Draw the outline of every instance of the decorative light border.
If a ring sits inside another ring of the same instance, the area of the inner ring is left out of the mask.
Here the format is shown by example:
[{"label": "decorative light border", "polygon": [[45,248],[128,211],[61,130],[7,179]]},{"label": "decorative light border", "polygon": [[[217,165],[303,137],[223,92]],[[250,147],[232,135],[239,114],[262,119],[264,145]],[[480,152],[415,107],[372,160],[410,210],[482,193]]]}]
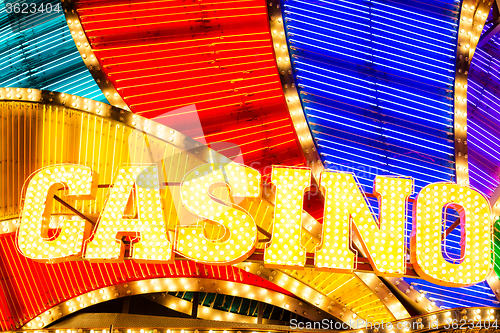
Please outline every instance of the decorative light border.
[{"label": "decorative light border", "polygon": [[[454,332],[460,329],[468,331],[479,331],[479,327],[487,330],[497,324],[500,317],[500,308],[484,307],[482,308],[467,308],[444,310],[434,313],[413,317],[407,320],[403,320],[386,323],[379,323],[368,328],[361,329],[342,330],[342,332],[349,333],[409,333],[427,331],[436,331],[442,329],[449,329]],[[258,330],[241,327],[242,328],[235,327],[234,323],[230,323],[227,328],[214,327],[212,330],[208,327],[201,328],[189,327],[184,328],[180,327],[170,328],[165,327],[159,328],[116,328],[111,332],[107,329],[53,329],[13,331],[8,331],[14,333],[26,333],[30,332],[37,333],[144,333],[148,331],[152,333],[248,333],[283,333],[291,331],[288,328],[283,330],[275,329]],[[313,331],[308,329],[303,329],[304,332]]]},{"label": "decorative light border", "polygon": [[22,329],[42,329],[53,322],[84,308],[107,301],[123,297],[136,295],[174,291],[183,291],[202,292],[224,294],[235,296],[247,295],[251,299],[270,304],[298,314],[311,320],[321,321],[323,318],[314,307],[298,299],[283,294],[278,292],[268,290],[262,287],[252,286],[237,282],[200,278],[158,278],[129,282],[97,289],[77,296],[54,306],[25,324]]},{"label": "decorative light border", "polygon": [[9,234],[15,232],[16,232],[17,229],[19,225],[19,220],[18,218],[14,218],[16,219],[2,220],[0,223],[0,235]]},{"label": "decorative light border", "polygon": [[82,26],[73,0],[61,0],[62,5],[69,30],[83,61],[87,67],[94,80],[104,95],[111,105],[127,110],[130,110],[127,104],[122,98],[112,83],[102,69],[102,67],[97,58],[94,54],[90,43]]},{"label": "decorative light border", "polygon": [[[391,324],[381,328],[373,328],[362,331],[358,331],[358,333],[407,333],[421,331],[427,331],[443,329],[447,329],[448,327],[454,331],[459,328],[463,324],[462,328],[476,330],[480,324],[485,325],[481,328],[488,328],[492,326],[491,322],[497,321],[500,317],[500,309],[496,308],[467,308],[448,310],[444,310],[412,318],[408,320],[404,320],[392,322]],[[454,324],[458,324],[455,328]]]},{"label": "decorative light border", "polygon": [[[72,109],[116,121],[124,125],[144,132],[179,148],[194,154],[203,161],[224,162],[229,162],[230,160],[195,140],[175,130],[120,108],[74,95],[49,91],[25,88],[0,88],[0,102],[10,101],[17,102],[43,103],[58,107]],[[303,226],[315,239],[321,239],[321,225],[311,216],[307,212],[303,211]],[[6,233],[14,232],[18,227],[15,223],[15,219],[9,220]],[[263,191],[263,198],[274,204],[274,193],[269,193],[269,191]],[[307,286],[310,291],[318,293],[315,289]],[[393,298],[391,305],[395,302],[398,298]],[[331,313],[327,306],[324,311]],[[338,311],[338,314],[345,313],[347,311]],[[295,278],[289,278],[299,282]]]},{"label": "decorative light border", "polygon": [[312,134],[308,125],[295,82],[287,43],[282,14],[280,7],[280,0],[271,0],[268,4],[268,11],[270,28],[277,68],[278,69],[282,88],[293,125],[296,136],[308,165],[312,170],[313,177],[318,185],[319,183],[321,171],[323,171],[324,167],[316,148]]},{"label": "decorative light border", "polygon": [[27,88],[0,88],[0,102],[8,101],[23,102],[42,103],[58,107],[72,109],[115,121],[153,136],[186,151],[194,154],[203,161],[224,162],[231,162],[228,158],[210,149],[210,148],[178,131],[149,119],[140,116],[130,111],[89,99],[74,95],[50,91]]},{"label": "decorative light border", "polygon": [[476,0],[463,0],[461,6],[457,43],[456,65],[454,95],[454,130],[455,152],[456,178],[457,183],[463,185],[470,185],[469,177],[467,140],[467,95],[468,73],[471,61],[489,12],[493,3],[493,0],[483,1],[477,1],[477,8],[476,5]]}]

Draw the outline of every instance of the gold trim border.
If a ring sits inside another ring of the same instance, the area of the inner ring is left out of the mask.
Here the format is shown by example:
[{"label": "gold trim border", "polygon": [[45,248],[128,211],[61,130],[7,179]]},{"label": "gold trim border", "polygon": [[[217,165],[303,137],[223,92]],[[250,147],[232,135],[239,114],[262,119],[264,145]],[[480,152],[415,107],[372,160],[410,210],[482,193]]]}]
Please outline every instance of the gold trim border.
[{"label": "gold trim border", "polygon": [[110,104],[114,106],[127,110],[130,110],[128,106],[112,83],[102,69],[100,62],[94,54],[90,43],[83,28],[73,0],[61,0],[62,7],[65,15],[66,21],[72,37],[85,65],[96,83]]},{"label": "gold trim border", "polygon": [[269,23],[276,63],[283,91],[296,136],[308,165],[312,170],[313,176],[317,184],[319,184],[320,174],[325,169],[315,145],[312,133],[308,125],[295,82],[291,62],[283,19],[280,7],[280,0],[271,0],[268,4]]},{"label": "gold trim border", "polygon": [[470,64],[490,10],[493,3],[492,0],[486,1],[462,0],[458,31],[456,61],[456,67],[454,87],[454,127],[455,157],[456,179],[457,183],[463,185],[470,185],[469,176],[467,138],[467,99],[468,75]]},{"label": "gold trim border", "polygon": [[177,147],[195,154],[199,158],[205,161],[222,162],[229,162],[230,160],[224,156],[210,149],[210,148],[178,131],[149,119],[145,118],[126,110],[100,102],[74,95],[63,93],[27,88],[0,88],[0,101],[28,102],[49,104],[53,106],[72,109],[119,122],[126,126],[136,129],[153,136]]}]

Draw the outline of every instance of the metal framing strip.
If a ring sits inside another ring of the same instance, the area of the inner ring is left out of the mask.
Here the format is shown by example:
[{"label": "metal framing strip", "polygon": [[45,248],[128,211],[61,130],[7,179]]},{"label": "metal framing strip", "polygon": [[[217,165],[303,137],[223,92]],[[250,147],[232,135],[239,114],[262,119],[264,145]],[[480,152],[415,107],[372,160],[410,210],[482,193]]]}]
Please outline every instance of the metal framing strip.
[{"label": "metal framing strip", "polygon": [[[197,305],[197,319],[214,320],[222,320],[226,321],[247,323],[258,324],[258,317],[250,315],[239,314],[224,310],[214,309],[211,306]],[[147,294],[143,296],[148,299],[167,308],[189,315],[191,315],[195,305],[191,301],[167,294],[168,293],[159,293],[157,294]],[[264,324],[272,324],[273,320],[266,319],[262,320]],[[313,321],[318,316],[313,316]]]},{"label": "metal framing strip", "polygon": [[308,166],[311,167],[313,176],[317,184],[319,185],[320,175],[324,168],[323,164],[319,155],[302,106],[294,78],[290,55],[288,51],[288,47],[282,14],[279,0],[271,0],[268,4],[269,23],[277,67],[284,94],[297,139],[300,145]]},{"label": "metal framing strip", "polygon": [[103,70],[101,65],[93,53],[91,45],[80,22],[81,22],[79,17],[73,0],[61,0],[62,5],[69,30],[82,59],[96,83],[104,95],[111,105],[127,110],[129,110],[129,108]]},{"label": "metal framing strip", "polygon": [[493,25],[479,37],[478,47],[482,47],[484,45],[495,35],[500,32],[500,0],[495,0],[494,4],[493,19],[492,21],[486,23],[493,23]]},{"label": "metal framing strip", "polygon": [[399,293],[400,297],[402,297],[411,303],[420,314],[430,313],[433,312],[441,310],[435,303],[426,298],[424,294],[416,290],[413,286],[409,284],[401,278],[390,277],[385,279],[393,285]]},{"label": "metal framing strip", "polygon": [[467,86],[468,74],[470,63],[489,12],[493,3],[492,0],[487,1],[463,0],[460,15],[457,43],[457,45],[454,98],[454,129],[455,151],[456,179],[457,183],[463,185],[469,185],[468,153],[467,150]]},{"label": "metal framing strip", "polygon": [[135,129],[169,143],[180,149],[187,151],[194,154],[203,161],[224,162],[230,162],[230,160],[224,156],[213,151],[208,147],[178,131],[149,119],[140,116],[126,110],[89,99],[74,95],[57,92],[27,88],[0,88],[0,101],[10,101],[21,102],[42,103],[76,110],[108,119],[116,121],[131,128]]},{"label": "metal framing strip", "polygon": [[397,320],[402,319],[409,318],[410,314],[399,300],[389,289],[381,280],[381,279],[374,274],[370,273],[356,272],[355,274],[373,293],[377,295],[382,302],[388,309]]},{"label": "metal framing strip", "polygon": [[[208,306],[197,305],[197,318],[208,320],[220,320],[225,319],[228,321],[248,323],[257,323],[257,317],[250,316],[232,313],[231,312],[214,309]],[[189,315],[191,315],[195,305],[190,301],[164,293],[160,293],[156,294],[147,294],[142,296],[158,304],[170,309]]]}]

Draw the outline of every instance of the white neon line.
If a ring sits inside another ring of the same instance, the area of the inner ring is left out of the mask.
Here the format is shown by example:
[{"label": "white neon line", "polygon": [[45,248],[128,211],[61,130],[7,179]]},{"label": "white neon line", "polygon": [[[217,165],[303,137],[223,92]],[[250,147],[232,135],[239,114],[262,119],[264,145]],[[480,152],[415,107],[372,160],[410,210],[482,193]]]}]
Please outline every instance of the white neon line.
[{"label": "white neon line", "polygon": [[[350,86],[353,86],[368,90],[376,93],[376,89],[370,88],[360,85],[352,83],[347,81],[341,80],[337,78],[333,78],[330,76],[323,75],[315,72],[309,71],[304,69],[300,69],[299,71],[312,74],[318,76],[333,80],[335,82],[341,82],[346,84]],[[359,93],[357,91],[356,91],[341,87],[337,88],[342,89],[350,91],[355,93]],[[372,98],[377,98],[374,96],[361,93],[360,92],[359,94]],[[300,77],[306,78],[308,77],[301,76]],[[319,81],[315,81],[317,82],[324,83],[320,81]],[[331,86],[336,87],[335,85],[331,85]],[[297,75],[298,79],[299,75]]]},{"label": "white neon line", "polygon": [[[390,38],[385,36],[374,34],[372,35],[376,36],[376,37],[388,40],[401,44],[406,45],[412,48],[413,50],[415,47],[415,45],[410,43],[408,43],[395,39]],[[443,56],[447,58],[451,57],[455,57],[454,56],[453,52],[450,52],[450,54],[446,54],[438,51],[425,48],[422,46],[420,46],[419,49],[422,50],[429,51],[427,52],[438,54]]]},{"label": "white neon line", "polygon": [[[303,83],[298,84],[303,87],[305,87],[319,91],[333,95],[348,98],[348,99],[358,101],[358,102],[374,106],[376,106],[376,104],[375,103],[371,103],[364,100],[358,99],[340,94],[328,91],[318,88],[302,84]],[[310,80],[313,81],[315,80]],[[317,80],[316,82],[318,82]]]},{"label": "white neon line", "polygon": [[[378,86],[394,90],[398,91],[401,93],[413,96],[422,98],[432,102],[442,104],[450,108],[454,107],[453,106],[453,104],[448,103],[444,102],[441,102],[431,98],[422,96],[422,95],[415,94],[408,91],[403,91],[405,90],[398,89],[384,85],[380,83],[377,83],[377,87]],[[407,99],[413,103],[417,102],[415,101],[409,99]],[[421,104],[430,107],[432,106],[425,104]],[[437,109],[440,110],[442,109]]]},{"label": "white neon line", "polygon": [[[325,118],[310,114],[309,117],[313,117],[321,119],[326,121],[335,123],[343,125],[349,127],[361,130],[379,136],[390,138],[399,141],[419,146],[423,148],[442,153],[449,156],[454,156],[454,153],[442,151],[437,149],[422,145],[417,144],[414,142],[412,142],[377,132],[369,131],[370,130],[360,128],[355,126]],[[417,137],[386,128],[384,128],[377,126],[350,119],[336,115],[336,116],[345,120],[349,120],[357,123],[361,123],[371,127],[375,127],[378,129],[395,133],[408,137],[411,137],[415,139],[420,140],[438,145],[447,148],[451,148],[443,144],[433,141]],[[307,108],[313,110],[318,111],[318,110],[311,108]]]},{"label": "white neon line", "polygon": [[[414,15],[424,17],[424,18],[433,20],[441,23],[448,24],[454,27],[458,27],[458,25],[454,23],[439,19],[429,16],[413,12],[413,11],[406,10],[388,5],[383,4],[376,1],[371,1],[376,4],[384,7],[388,7],[396,10],[399,11],[405,12],[411,15]],[[378,9],[376,7],[372,7],[376,10],[380,11],[385,12],[385,11]],[[436,27],[441,28],[443,27],[436,26]],[[417,20],[415,19],[411,19],[415,21]],[[385,13],[389,13],[391,12],[387,12]],[[422,21],[417,21],[420,22]]]}]

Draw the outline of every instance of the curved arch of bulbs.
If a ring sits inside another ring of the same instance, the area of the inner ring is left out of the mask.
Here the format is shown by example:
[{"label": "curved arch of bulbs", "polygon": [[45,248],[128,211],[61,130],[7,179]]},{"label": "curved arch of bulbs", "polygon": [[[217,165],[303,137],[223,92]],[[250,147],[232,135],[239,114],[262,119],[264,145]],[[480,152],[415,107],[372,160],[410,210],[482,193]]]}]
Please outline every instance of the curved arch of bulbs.
[{"label": "curved arch of bulbs", "polygon": [[[98,289],[93,291],[84,293],[58,304],[52,307],[23,326],[24,329],[42,329],[53,322],[82,309],[111,300],[129,296],[176,291],[203,292],[223,294],[248,298],[273,305],[305,317],[311,320],[321,321],[324,317],[319,315],[318,310],[313,306],[293,297],[261,287],[243,284],[243,283],[205,278],[157,278],[123,283]],[[215,314],[214,311],[206,314],[211,315]],[[234,320],[236,318],[226,318]]]}]

